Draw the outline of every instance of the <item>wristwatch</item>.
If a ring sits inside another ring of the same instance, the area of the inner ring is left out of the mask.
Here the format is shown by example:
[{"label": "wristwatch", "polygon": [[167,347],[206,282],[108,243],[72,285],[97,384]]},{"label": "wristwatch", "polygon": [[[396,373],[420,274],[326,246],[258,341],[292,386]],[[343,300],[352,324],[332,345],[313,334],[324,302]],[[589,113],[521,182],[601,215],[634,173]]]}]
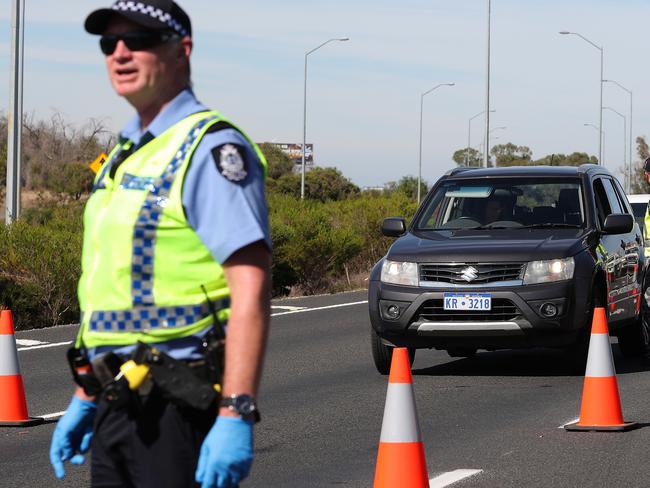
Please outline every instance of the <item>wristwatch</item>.
[{"label": "wristwatch", "polygon": [[221,399],[220,407],[226,407],[230,410],[237,413],[245,420],[252,420],[257,423],[261,420],[261,418],[255,399],[251,396],[247,394],[233,395]]}]

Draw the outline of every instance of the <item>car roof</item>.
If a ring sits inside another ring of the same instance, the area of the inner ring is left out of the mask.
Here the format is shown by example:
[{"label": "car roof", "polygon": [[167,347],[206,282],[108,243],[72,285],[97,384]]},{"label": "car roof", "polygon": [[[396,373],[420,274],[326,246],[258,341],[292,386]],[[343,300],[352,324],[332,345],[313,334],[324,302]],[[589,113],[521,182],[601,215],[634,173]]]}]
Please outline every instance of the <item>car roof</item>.
[{"label": "car roof", "polygon": [[628,194],[627,197],[629,202],[632,203],[648,203],[650,200],[650,194]]},{"label": "car roof", "polygon": [[591,164],[585,164],[578,166],[513,166],[507,167],[485,168],[463,167],[455,168],[447,172],[444,176],[455,178],[472,178],[516,176],[580,176],[584,174],[597,174],[612,175],[609,171],[602,166]]}]

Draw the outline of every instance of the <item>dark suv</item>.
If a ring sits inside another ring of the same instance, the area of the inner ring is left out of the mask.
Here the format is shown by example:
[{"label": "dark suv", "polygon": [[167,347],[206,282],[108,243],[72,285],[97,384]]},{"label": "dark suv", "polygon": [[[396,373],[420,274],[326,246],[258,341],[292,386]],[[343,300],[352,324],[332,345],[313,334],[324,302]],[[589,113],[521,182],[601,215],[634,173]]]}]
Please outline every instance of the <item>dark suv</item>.
[{"label": "dark suv", "polygon": [[561,347],[573,352],[586,350],[593,306],[606,306],[610,332],[618,337],[621,349],[626,356],[643,353],[646,340],[640,315],[644,261],[642,235],[620,183],[603,166],[583,165],[578,167],[554,167],[458,168],[450,171],[435,184],[417,211],[409,228],[402,218],[385,218],[382,228],[383,235],[399,237],[372,270],[369,288],[369,306],[373,357],[378,371],[387,374],[393,346],[408,347],[413,358],[417,348],[445,349],[453,357],[471,357],[479,349],[489,350],[531,347]]}]

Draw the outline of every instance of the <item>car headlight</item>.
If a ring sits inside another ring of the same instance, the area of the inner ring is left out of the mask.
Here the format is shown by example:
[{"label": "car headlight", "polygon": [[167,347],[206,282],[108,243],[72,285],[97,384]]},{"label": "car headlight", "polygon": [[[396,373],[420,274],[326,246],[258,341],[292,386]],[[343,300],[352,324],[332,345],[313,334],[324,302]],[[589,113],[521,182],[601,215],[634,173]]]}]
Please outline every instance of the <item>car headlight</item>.
[{"label": "car headlight", "polygon": [[523,284],[533,284],[567,280],[571,279],[574,273],[575,263],[573,257],[561,259],[534,261],[528,263],[526,269],[523,280]]},{"label": "car headlight", "polygon": [[390,261],[386,259],[383,263],[382,267],[380,280],[383,282],[411,286],[418,286],[419,282],[418,277],[418,270],[417,263],[405,262],[398,262]]}]

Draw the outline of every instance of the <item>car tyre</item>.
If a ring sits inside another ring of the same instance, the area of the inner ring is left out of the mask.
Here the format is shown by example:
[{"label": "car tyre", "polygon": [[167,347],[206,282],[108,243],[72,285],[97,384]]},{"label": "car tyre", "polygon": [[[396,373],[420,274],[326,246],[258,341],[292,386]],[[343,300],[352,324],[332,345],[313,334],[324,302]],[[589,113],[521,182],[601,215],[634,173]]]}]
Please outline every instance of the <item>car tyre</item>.
[{"label": "car tyre", "polygon": [[[389,374],[391,364],[392,354],[394,347],[385,345],[379,336],[371,326],[371,347],[373,359],[377,370],[380,374],[385,375]],[[409,359],[410,367],[414,363],[416,348],[408,348]]]},{"label": "car tyre", "polygon": [[586,369],[586,365],[589,347],[590,337],[590,329],[583,329],[578,332],[575,342],[565,349],[568,365],[572,373],[577,374],[584,374]]},{"label": "car tyre", "polygon": [[640,317],[637,321],[618,332],[618,342],[621,353],[626,357],[637,357],[642,355],[647,351],[650,340],[650,334],[648,320]]},{"label": "car tyre", "polygon": [[451,348],[447,349],[448,355],[453,358],[470,358],[476,356],[477,348],[471,348],[459,347],[457,348]]}]

